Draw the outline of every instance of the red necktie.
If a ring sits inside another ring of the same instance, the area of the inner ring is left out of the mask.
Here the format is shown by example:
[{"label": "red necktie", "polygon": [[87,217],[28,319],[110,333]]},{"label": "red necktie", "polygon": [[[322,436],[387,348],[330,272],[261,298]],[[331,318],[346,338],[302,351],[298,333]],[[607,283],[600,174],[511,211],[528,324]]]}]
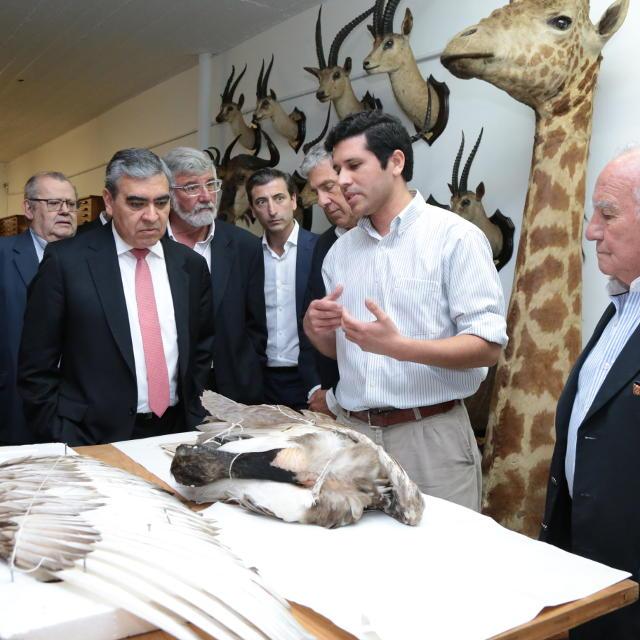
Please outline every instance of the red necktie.
[{"label": "red necktie", "polygon": [[137,307],[147,373],[148,391],[148,403],[152,412],[159,417],[163,415],[169,405],[169,385],[168,372],[163,345],[159,320],[150,269],[145,259],[149,249],[131,249],[131,253],[136,257],[135,284]]}]

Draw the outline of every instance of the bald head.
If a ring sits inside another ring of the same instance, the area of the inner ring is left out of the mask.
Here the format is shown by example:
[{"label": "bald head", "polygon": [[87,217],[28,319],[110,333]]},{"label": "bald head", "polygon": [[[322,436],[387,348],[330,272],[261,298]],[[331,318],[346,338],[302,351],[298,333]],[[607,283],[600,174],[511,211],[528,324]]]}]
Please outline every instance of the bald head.
[{"label": "bald head", "polygon": [[593,214],[586,231],[587,240],[595,241],[599,267],[602,272],[628,285],[640,276],[640,146],[625,151],[607,164],[597,179],[593,196]]}]

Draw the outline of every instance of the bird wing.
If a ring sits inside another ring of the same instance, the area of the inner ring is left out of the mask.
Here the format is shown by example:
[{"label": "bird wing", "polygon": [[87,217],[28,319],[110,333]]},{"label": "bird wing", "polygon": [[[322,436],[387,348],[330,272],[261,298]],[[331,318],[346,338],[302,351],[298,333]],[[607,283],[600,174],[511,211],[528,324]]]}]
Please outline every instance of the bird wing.
[{"label": "bird wing", "polygon": [[0,464],[0,555],[13,570],[28,571],[36,568],[40,577],[61,578],[69,589],[78,590],[131,612],[180,639],[195,640],[199,637],[186,623],[193,625],[221,640],[242,638],[253,640],[310,638],[291,615],[285,602],[271,591],[254,571],[249,570],[216,539],[216,527],[184,506],[172,495],[141,479],[88,458],[71,456],[14,460]]}]

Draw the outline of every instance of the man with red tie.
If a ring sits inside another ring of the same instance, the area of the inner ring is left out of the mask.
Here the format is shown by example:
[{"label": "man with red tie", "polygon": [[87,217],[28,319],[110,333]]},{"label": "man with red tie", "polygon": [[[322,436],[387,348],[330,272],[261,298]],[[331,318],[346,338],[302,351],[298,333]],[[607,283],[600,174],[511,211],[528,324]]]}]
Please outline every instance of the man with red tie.
[{"label": "man with red tie", "polygon": [[187,430],[198,424],[204,415],[199,399],[211,366],[213,342],[213,323],[211,283],[206,261],[193,251],[164,237],[170,208],[170,173],[163,161],[147,149],[128,149],[117,152],[107,166],[104,196],[106,210],[113,222],[67,242],[49,246],[30,290],[20,351],[18,381],[28,425],[38,438],[66,442],[71,445],[96,444]]}]

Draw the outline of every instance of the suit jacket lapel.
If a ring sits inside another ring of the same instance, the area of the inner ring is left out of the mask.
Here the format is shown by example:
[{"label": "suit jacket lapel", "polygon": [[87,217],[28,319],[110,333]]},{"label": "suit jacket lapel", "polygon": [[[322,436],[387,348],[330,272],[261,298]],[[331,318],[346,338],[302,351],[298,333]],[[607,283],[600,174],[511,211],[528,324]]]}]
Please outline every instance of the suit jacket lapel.
[{"label": "suit jacket lapel", "polygon": [[592,415],[602,407],[627,384],[632,384],[635,378],[640,371],[640,359],[637,357],[640,352],[640,327],[638,327],[627,342],[611,368],[605,379],[585,417],[585,421]]},{"label": "suit jacket lapel", "polygon": [[578,381],[580,372],[585,360],[597,342],[608,323],[615,313],[615,307],[612,302],[606,309],[598,323],[590,339],[573,367],[567,380],[562,394],[559,400],[557,410],[557,424],[559,428],[562,428],[563,432],[567,430],[577,390]]},{"label": "suit jacket lapel", "polygon": [[25,285],[28,286],[38,270],[39,263],[31,234],[28,230],[16,237],[13,249],[14,253],[13,259],[17,270]]},{"label": "suit jacket lapel", "polygon": [[225,227],[221,224],[216,223],[214,234],[211,244],[211,269],[213,296],[214,315],[217,314],[218,309],[224,296],[234,256],[233,253],[233,242]]},{"label": "suit jacket lapel", "polygon": [[301,317],[310,267],[311,256],[312,252],[308,246],[312,237],[307,234],[302,228],[299,229],[298,244],[296,259],[296,308],[297,318]]},{"label": "suit jacket lapel", "polygon": [[135,366],[129,321],[119,265],[110,223],[101,230],[94,234],[89,249],[93,252],[88,255],[87,262],[110,329],[117,345],[133,375],[135,376]]},{"label": "suit jacket lapel", "polygon": [[176,243],[166,236],[161,239],[164,253],[167,271],[173,302],[177,334],[180,377],[184,378],[189,359],[189,280],[184,257],[176,249]]}]

